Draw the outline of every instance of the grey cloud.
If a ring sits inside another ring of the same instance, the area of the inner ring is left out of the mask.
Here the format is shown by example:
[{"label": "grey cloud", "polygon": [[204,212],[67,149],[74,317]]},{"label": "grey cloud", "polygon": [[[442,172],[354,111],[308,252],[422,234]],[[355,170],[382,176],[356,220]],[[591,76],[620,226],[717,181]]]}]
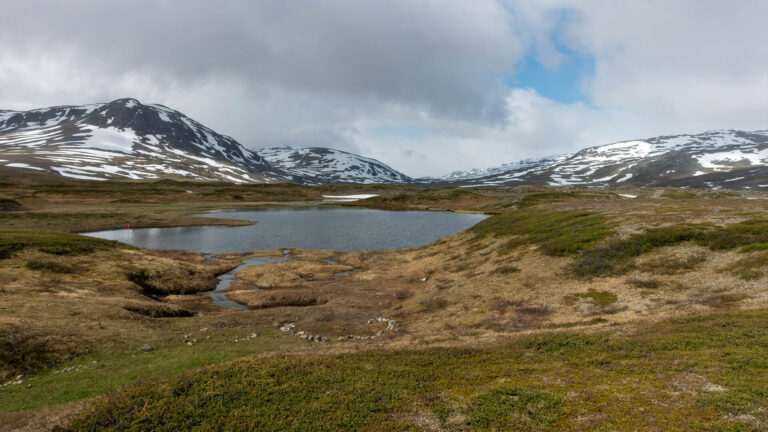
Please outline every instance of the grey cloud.
[{"label": "grey cloud", "polygon": [[[453,170],[500,164],[523,158],[572,151],[584,146],[657,135],[721,128],[763,129],[768,126],[768,44],[768,27],[762,23],[768,11],[765,0],[726,2],[715,0],[629,0],[618,2],[572,0],[259,0],[173,0],[161,1],[139,0],[26,0],[5,2],[0,17],[0,109],[20,109],[61,104],[82,104],[129,96],[173,107],[252,148],[281,145],[334,147],[378,158],[412,176],[445,174]],[[591,103],[564,104],[542,97],[532,89],[508,89],[500,80],[511,75],[524,54],[536,56],[546,66],[556,68],[563,57],[562,46],[595,59],[595,74],[581,84]],[[381,131],[405,131],[401,135]]]},{"label": "grey cloud", "polygon": [[104,74],[124,74],[130,71],[145,74],[152,80],[182,85],[194,85],[212,78],[244,82],[247,89],[257,92],[273,87],[294,91],[354,95],[389,102],[420,105],[425,109],[442,114],[496,121],[503,118],[503,93],[499,92],[500,78],[512,71],[522,52],[508,23],[506,11],[494,2],[428,1],[393,0],[384,2],[372,0],[346,1],[226,1],[188,0],[175,2],[74,0],[66,2],[29,0],[6,7],[0,19],[0,41],[3,47],[17,55],[31,52],[54,58],[61,52],[69,52],[82,67]]}]

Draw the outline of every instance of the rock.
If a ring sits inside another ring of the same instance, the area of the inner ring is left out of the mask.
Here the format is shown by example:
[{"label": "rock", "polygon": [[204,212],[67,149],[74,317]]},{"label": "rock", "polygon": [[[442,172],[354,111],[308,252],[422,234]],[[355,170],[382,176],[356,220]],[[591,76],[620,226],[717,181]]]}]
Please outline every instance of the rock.
[{"label": "rock", "polygon": [[372,319],[370,319],[366,322],[369,324],[373,324],[374,320]]},{"label": "rock", "polygon": [[328,342],[329,340],[329,338],[327,337],[321,337],[321,342]]},{"label": "rock", "polygon": [[190,341],[188,341],[187,340],[186,345],[191,346],[194,344]]},{"label": "rock", "polygon": [[16,378],[16,380],[22,380],[24,377],[24,375],[17,375]]},{"label": "rock", "polygon": [[200,332],[207,332],[208,330],[208,328],[206,327],[202,328],[201,327]]},{"label": "rock", "polygon": [[378,322],[382,322],[386,321],[386,318],[382,317],[378,317],[377,320]]},{"label": "rock", "polygon": [[424,277],[420,279],[421,282],[425,282],[429,279],[426,277]]},{"label": "rock", "polygon": [[141,349],[145,351],[152,351],[153,349],[153,347],[148,344],[144,344]]}]

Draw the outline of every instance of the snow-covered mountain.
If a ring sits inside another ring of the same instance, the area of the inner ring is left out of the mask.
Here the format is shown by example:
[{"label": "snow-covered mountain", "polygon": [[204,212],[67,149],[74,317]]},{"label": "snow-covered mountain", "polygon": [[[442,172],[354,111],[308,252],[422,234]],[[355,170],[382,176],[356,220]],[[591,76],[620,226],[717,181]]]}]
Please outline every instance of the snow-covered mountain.
[{"label": "snow-covered mountain", "polygon": [[768,189],[768,130],[754,131],[717,130],[694,135],[665,136],[590,147],[573,154],[537,159],[529,159],[492,168],[455,172],[441,178],[413,179],[379,161],[338,150],[316,147],[295,149],[275,147],[252,151],[231,138],[220,134],[177,111],[161,105],[143,104],[134,99],[120,99],[107,103],[79,106],[62,106],[25,111],[0,111],[0,170],[16,175],[33,174],[48,174],[88,180],[177,178],[237,182],[268,182],[291,181],[306,184],[353,183],[433,184],[438,183],[471,186],[514,185],[671,186]]},{"label": "snow-covered mountain", "polygon": [[0,166],[53,173],[67,177],[92,180],[125,179],[180,178],[239,182],[270,182],[285,179],[285,174],[271,167],[258,153],[245,148],[232,138],[219,134],[179,112],[161,105],[142,104],[134,99],[119,99],[108,103],[79,106],[62,106],[25,111],[0,111]]},{"label": "snow-covered mountain", "polygon": [[455,171],[438,179],[450,182],[456,182],[493,176],[502,174],[513,171],[546,164],[568,156],[564,156],[554,156],[543,158],[531,158],[505,164],[497,167],[481,168],[476,168],[465,171]]},{"label": "snow-covered mountain", "polygon": [[620,185],[651,186],[681,186],[711,188],[745,188],[768,189],[768,130],[750,132],[730,130],[716,130],[694,135],[662,136],[648,139],[628,141],[586,148],[574,154],[538,160],[528,160],[495,168],[451,174],[440,179],[446,182],[459,182],[465,185],[518,185],[522,184],[611,186]]},{"label": "snow-covered mountain", "polygon": [[391,183],[404,184],[414,182],[411,178],[400,172],[377,160],[334,149],[315,147],[294,149],[285,147],[259,148],[259,154],[272,166],[292,175],[297,182],[308,184],[348,183],[370,184],[375,183]]}]

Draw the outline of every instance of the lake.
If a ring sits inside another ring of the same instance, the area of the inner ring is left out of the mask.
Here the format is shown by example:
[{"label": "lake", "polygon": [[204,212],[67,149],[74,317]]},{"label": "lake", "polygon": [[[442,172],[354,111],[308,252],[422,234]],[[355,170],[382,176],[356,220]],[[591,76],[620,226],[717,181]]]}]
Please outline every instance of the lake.
[{"label": "lake", "polygon": [[358,208],[309,207],[272,207],[268,208],[214,212],[196,216],[225,218],[256,221],[253,225],[240,227],[206,226],[112,230],[84,233],[88,236],[120,241],[134,246],[155,249],[174,249],[209,253],[214,254],[295,247],[314,249],[327,249],[351,251],[421,246],[455,233],[474,225],[487,217],[486,215],[419,211],[389,211]]}]

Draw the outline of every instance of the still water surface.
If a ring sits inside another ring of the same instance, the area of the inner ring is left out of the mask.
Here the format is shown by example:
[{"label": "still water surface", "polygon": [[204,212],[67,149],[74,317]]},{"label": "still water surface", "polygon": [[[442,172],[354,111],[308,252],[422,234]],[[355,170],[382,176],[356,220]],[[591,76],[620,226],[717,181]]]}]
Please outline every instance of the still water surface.
[{"label": "still water surface", "polygon": [[391,211],[356,208],[300,207],[277,207],[217,212],[197,216],[214,217],[256,221],[254,225],[240,227],[204,226],[168,228],[126,229],[84,233],[90,236],[119,241],[139,247],[158,249],[175,249],[211,253],[213,254],[293,247],[350,251],[420,246],[427,244],[467,228],[485,219],[485,215],[442,212],[408,211]]}]

